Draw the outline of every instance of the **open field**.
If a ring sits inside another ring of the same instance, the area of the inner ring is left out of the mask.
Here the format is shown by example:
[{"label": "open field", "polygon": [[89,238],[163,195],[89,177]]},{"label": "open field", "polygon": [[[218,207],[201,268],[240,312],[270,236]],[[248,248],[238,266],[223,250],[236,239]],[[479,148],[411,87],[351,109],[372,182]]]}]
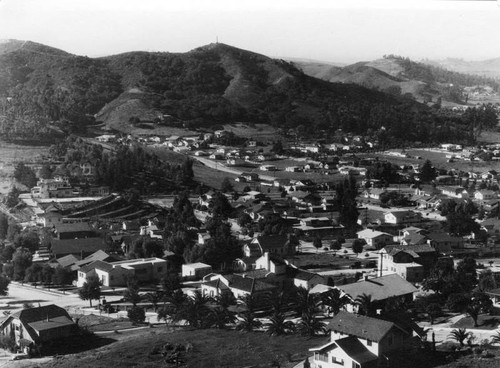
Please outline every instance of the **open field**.
[{"label": "open field", "polygon": [[279,139],[278,133],[277,129],[267,124],[256,124],[252,127],[243,123],[236,123],[232,124],[225,124],[224,126],[225,130],[232,131],[235,135],[268,143]]},{"label": "open field", "polygon": [[167,366],[161,353],[166,343],[177,344],[193,343],[193,351],[181,353],[181,359],[186,362],[186,367],[208,368],[219,367],[235,368],[240,367],[269,367],[273,361],[279,362],[281,367],[292,367],[305,358],[308,348],[326,343],[326,337],[307,339],[299,336],[273,337],[260,332],[244,333],[232,331],[209,329],[205,330],[177,329],[166,327],[157,327],[150,329],[145,329],[101,336],[110,340],[109,344],[93,350],[60,357],[44,364],[36,363],[32,365],[23,365],[27,367],[52,367],[56,368],[83,367],[152,367]]}]

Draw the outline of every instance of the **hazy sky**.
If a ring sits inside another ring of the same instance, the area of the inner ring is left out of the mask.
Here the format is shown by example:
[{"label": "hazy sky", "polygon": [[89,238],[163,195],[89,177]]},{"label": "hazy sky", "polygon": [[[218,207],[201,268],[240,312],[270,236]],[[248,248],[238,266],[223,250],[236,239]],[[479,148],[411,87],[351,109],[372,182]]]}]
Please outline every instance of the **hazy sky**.
[{"label": "hazy sky", "polygon": [[0,39],[32,40],[81,55],[98,56],[137,50],[183,52],[215,41],[217,36],[220,42],[272,56],[303,58],[337,62],[347,62],[372,59],[391,53],[410,57],[416,59],[454,57],[477,60],[500,57],[500,5],[495,1],[398,0],[136,0],[0,0]]}]

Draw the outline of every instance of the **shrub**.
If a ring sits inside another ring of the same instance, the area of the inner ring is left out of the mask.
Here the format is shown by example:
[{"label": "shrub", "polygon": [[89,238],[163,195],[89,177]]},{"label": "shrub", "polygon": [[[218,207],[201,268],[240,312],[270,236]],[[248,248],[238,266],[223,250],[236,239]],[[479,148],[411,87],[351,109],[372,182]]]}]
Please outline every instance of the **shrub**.
[{"label": "shrub", "polygon": [[0,336],[0,348],[11,351],[12,353],[15,349],[15,345],[16,346],[14,338],[10,336]]},{"label": "shrub", "polygon": [[145,313],[144,309],[136,306],[135,306],[128,310],[127,315],[130,320],[131,321],[135,324],[142,323],[145,321]]}]

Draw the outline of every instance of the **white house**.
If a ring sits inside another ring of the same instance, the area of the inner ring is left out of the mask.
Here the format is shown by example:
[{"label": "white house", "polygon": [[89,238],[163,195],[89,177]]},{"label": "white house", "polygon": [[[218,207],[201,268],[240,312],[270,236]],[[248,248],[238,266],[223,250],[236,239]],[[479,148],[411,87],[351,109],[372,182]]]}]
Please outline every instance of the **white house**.
[{"label": "white house", "polygon": [[182,277],[191,280],[197,280],[201,279],[206,275],[212,272],[212,267],[209,265],[199,262],[195,263],[185,264],[182,265]]},{"label": "white house", "polygon": [[359,239],[365,240],[368,246],[377,248],[378,249],[383,248],[385,245],[393,243],[393,236],[387,233],[386,233],[371,229],[365,229],[357,233]]}]

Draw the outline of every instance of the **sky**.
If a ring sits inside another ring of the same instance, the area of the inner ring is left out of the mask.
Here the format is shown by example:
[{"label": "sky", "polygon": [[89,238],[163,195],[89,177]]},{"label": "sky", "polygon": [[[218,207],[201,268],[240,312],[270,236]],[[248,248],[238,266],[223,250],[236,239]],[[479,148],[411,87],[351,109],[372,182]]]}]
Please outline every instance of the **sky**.
[{"label": "sky", "polygon": [[65,50],[78,55],[101,56],[139,50],[152,51],[184,52],[217,41],[273,57],[294,58],[344,63],[372,60],[387,54],[407,56],[413,59],[440,59],[448,57],[478,60],[500,57],[500,7],[497,1],[405,0],[133,0],[0,0],[0,39],[30,40]]}]

